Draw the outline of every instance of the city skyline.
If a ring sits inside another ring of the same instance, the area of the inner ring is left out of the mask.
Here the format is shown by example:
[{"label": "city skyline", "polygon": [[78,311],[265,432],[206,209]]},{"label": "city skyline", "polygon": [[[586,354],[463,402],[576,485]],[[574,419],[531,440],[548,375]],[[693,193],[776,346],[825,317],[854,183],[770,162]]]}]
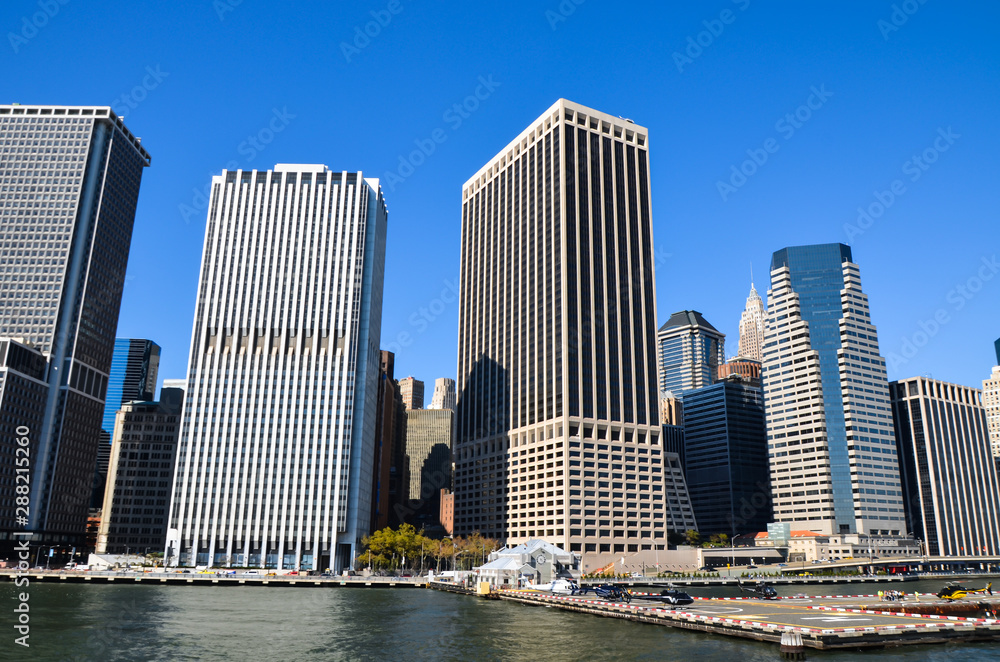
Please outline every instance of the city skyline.
[{"label": "city skyline", "polygon": [[[385,195],[397,221],[388,234],[384,344],[396,353],[398,374],[453,378],[456,339],[459,221],[455,192],[503,140],[561,96],[635,120],[672,144],[651,162],[660,320],[674,310],[698,309],[735,342],[749,263],[763,264],[779,246],[845,241],[862,264],[891,379],[930,373],[936,378],[976,387],[992,365],[1000,284],[990,266],[1000,233],[992,219],[998,195],[991,183],[992,157],[1000,145],[993,123],[1000,97],[992,82],[999,57],[987,27],[998,19],[997,7],[925,4],[897,30],[878,27],[892,15],[891,3],[813,4],[794,13],[755,3],[732,3],[733,23],[719,23],[720,7],[707,2],[676,7],[637,5],[647,20],[608,28],[602,3],[591,0],[564,17],[558,7],[516,3],[466,12],[401,3],[375,37],[354,39],[386,6],[330,8],[238,4],[220,12],[210,4],[158,11],[141,6],[125,17],[109,8],[63,8],[26,43],[8,44],[3,58],[12,73],[8,100],[26,103],[106,103],[123,112],[134,133],[157,147],[157,161],[144,178],[118,336],[155,338],[165,351],[161,377],[181,377],[185,371],[210,178],[230,162],[263,170],[282,162],[327,163],[400,178]],[[16,35],[38,5],[16,1],[0,7],[0,24]],[[707,257],[694,251],[706,230],[739,248]],[[908,257],[934,252],[935,270],[910,270]],[[104,58],[103,43],[119,43],[128,66]],[[317,79],[286,63],[328,63]],[[356,123],[357,131],[328,130],[331,117]],[[184,56],[175,49],[177,33],[189,34],[193,45]],[[196,63],[233,59],[226,73]],[[198,122],[176,122],[189,108],[198,108]],[[456,37],[443,52],[431,33]],[[257,51],[259,58],[231,59],[240,49]],[[646,62],[622,75],[621,62]],[[957,217],[968,231],[946,232]],[[722,198],[719,181],[738,189]],[[400,103],[407,109],[407,122],[396,121]],[[743,184],[733,171],[754,171]],[[530,48],[509,49],[511,36]],[[391,103],[372,103],[378,89]]]}]

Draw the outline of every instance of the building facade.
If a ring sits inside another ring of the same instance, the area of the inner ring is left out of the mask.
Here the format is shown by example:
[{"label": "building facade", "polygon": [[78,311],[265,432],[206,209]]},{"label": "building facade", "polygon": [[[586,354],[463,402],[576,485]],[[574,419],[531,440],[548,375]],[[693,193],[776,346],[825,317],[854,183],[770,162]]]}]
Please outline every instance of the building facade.
[{"label": "building facade", "polygon": [[213,179],[187,381],[188,386],[172,501],[168,547],[174,543],[179,564],[341,570],[352,566],[361,537],[369,533],[379,371],[379,350],[387,213],[379,182],[357,173],[331,171],[323,165],[278,165],[267,171],[225,171]]},{"label": "building facade", "polygon": [[673,314],[657,333],[657,341],[659,376],[659,388],[661,394],[671,393],[681,398],[686,391],[712,385],[719,377],[719,366],[725,362],[724,349],[725,335],[717,330],[697,311],[680,311]]},{"label": "building facade", "polygon": [[664,452],[659,421],[655,367],[655,310],[647,130],[631,122],[560,99],[475,174],[463,187],[458,366],[458,410],[455,450],[455,530],[460,536],[476,531],[514,545],[537,537],[585,555],[617,554],[665,544],[667,531],[689,529],[695,524],[677,456]]},{"label": "building facade", "polygon": [[719,381],[724,380],[732,376],[739,376],[746,383],[750,385],[760,387],[761,385],[761,375],[762,365],[757,361],[746,359],[737,358],[726,362],[719,367]]},{"label": "building facade", "polygon": [[454,414],[450,409],[413,409],[405,411],[405,445],[408,467],[409,482],[404,521],[420,528],[429,529],[440,526],[440,490],[451,486],[451,462]]},{"label": "building facade", "polygon": [[982,402],[986,416],[988,433],[992,453],[995,457],[1000,458],[1000,366],[994,366],[990,377],[983,381]]},{"label": "building facade", "polygon": [[735,537],[739,533],[763,530],[772,519],[769,483],[768,448],[764,414],[762,389],[744,383],[736,378],[687,392],[684,398],[684,467],[688,489],[702,537],[722,533]]},{"label": "building facade", "polygon": [[884,359],[879,353],[876,328],[871,322],[867,297],[861,289],[860,273],[849,248],[841,243],[783,248],[773,254],[762,373],[764,388],[774,520],[827,535],[852,533],[893,536],[905,535],[906,525]]},{"label": "building facade", "polygon": [[738,354],[740,358],[750,359],[759,363],[762,359],[762,352],[764,341],[766,315],[765,304],[751,282],[751,289],[739,325],[740,332]]},{"label": "building facade", "polygon": [[424,405],[424,382],[416,379],[411,376],[399,380],[399,386],[402,402],[405,409],[412,410],[423,409]]},{"label": "building facade", "polygon": [[1000,553],[1000,487],[989,443],[986,418],[978,390],[922,377],[893,382],[890,387],[897,442],[903,470],[903,483],[907,496],[907,513],[911,531],[925,542],[927,554],[935,556],[994,556]]},{"label": "building facade", "polygon": [[[14,345],[39,351],[48,362],[43,379],[47,385],[41,421],[33,413],[23,420],[10,420],[15,429],[29,428],[31,477],[30,510],[26,526],[3,524],[3,533],[31,531],[33,541],[57,546],[80,545],[84,542],[112,354],[142,172],[150,163],[149,153],[109,107],[32,106],[0,105],[0,338],[19,339]],[[17,390],[20,379],[7,382],[1,397],[35,402],[37,386],[33,381],[24,394]],[[0,453],[14,460],[14,435],[0,439]],[[12,510],[12,499],[0,488],[4,500],[0,511]]]},{"label": "building facade", "polygon": [[455,380],[448,378],[438,378],[435,382],[435,386],[430,409],[448,409],[454,411],[456,407],[456,395]]},{"label": "building facade", "polygon": [[122,405],[116,419],[111,449],[107,488],[104,496],[96,548],[96,554],[145,553],[164,550],[181,415],[182,392],[168,393],[172,389],[163,389],[165,402],[132,402]]}]

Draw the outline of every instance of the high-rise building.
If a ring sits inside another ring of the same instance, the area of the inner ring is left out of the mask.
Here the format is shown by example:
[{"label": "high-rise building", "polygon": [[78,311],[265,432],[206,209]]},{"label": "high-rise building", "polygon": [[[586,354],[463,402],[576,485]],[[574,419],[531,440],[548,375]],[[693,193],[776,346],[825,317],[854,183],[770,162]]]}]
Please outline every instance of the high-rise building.
[{"label": "high-rise building", "polygon": [[449,409],[414,409],[405,411],[405,445],[408,462],[409,487],[407,501],[404,508],[404,521],[414,525],[417,529],[439,526],[440,502],[440,490],[451,486],[451,462],[454,413]]},{"label": "high-rise building", "polygon": [[985,414],[978,390],[922,377],[916,377],[890,383],[897,444],[906,495],[907,516],[911,532],[926,543],[926,553],[933,556],[996,556],[1000,551],[1000,492],[994,460],[990,451]]},{"label": "high-rise building", "polygon": [[108,487],[105,491],[95,553],[121,554],[131,550],[134,554],[163,551],[166,537],[169,501],[174,472],[183,393],[178,389],[163,388],[160,402],[133,401],[121,406],[114,429],[108,476]]},{"label": "high-rise building", "polygon": [[438,378],[435,382],[434,392],[432,398],[430,409],[449,409],[454,411],[456,407],[456,397],[455,380],[448,378]]},{"label": "high-rise building", "polygon": [[399,387],[403,405],[405,409],[410,410],[424,409],[424,382],[416,379],[411,376],[399,380]]},{"label": "high-rise building", "polygon": [[993,367],[991,375],[988,379],[983,380],[982,401],[986,416],[988,435],[993,456],[1000,458],[1000,365]]},{"label": "high-rise building", "polygon": [[752,386],[761,387],[761,371],[762,367],[760,362],[751,359],[735,358],[719,366],[719,381],[723,380],[735,375],[740,377],[742,381]]},{"label": "high-rise building", "polygon": [[460,536],[476,531],[514,545],[538,537],[590,558],[664,546],[668,530],[682,530],[696,526],[676,454],[664,453],[658,410],[655,364],[655,291],[647,130],[627,120],[560,99],[464,184],[459,308],[458,407],[455,452],[455,530]]},{"label": "high-rise building", "polygon": [[750,359],[762,363],[762,352],[764,341],[766,312],[763,301],[751,282],[751,290],[746,302],[745,309],[742,314],[739,327],[740,332],[738,354],[739,358]]},{"label": "high-rise building", "polygon": [[[13,412],[19,408],[6,401],[32,399],[32,413],[3,419],[11,433],[0,437],[0,455],[11,458],[0,470],[0,535],[8,541],[11,532],[33,531],[38,542],[82,546],[92,491],[101,424],[142,171],[151,162],[148,152],[109,107],[34,106],[0,105],[0,338],[19,339],[7,349],[22,356],[20,349],[41,352],[48,364],[40,378],[47,385],[43,404],[37,402],[36,368],[31,359],[29,393],[22,393],[15,387],[23,380],[10,380],[0,394],[0,409]],[[14,521],[14,430],[28,428],[31,474],[30,510],[27,526]],[[43,414],[39,421],[35,406],[41,404]]]},{"label": "high-rise building", "polygon": [[273,568],[342,569],[351,567],[359,543],[370,527],[387,212],[378,179],[366,179],[359,173],[330,171],[323,165],[278,165],[267,171],[228,170],[213,178],[187,380],[188,386],[173,493],[168,544],[176,547],[181,565],[231,564]]},{"label": "high-rise building", "polygon": [[859,267],[853,263],[850,247],[839,243],[785,248],[773,253],[762,374],[765,398],[774,520],[828,535],[839,534],[904,535],[906,526],[884,359],[879,353],[876,329],[870,319],[867,296],[862,292]]},{"label": "high-rise building", "polygon": [[995,352],[998,366],[999,364],[1000,366],[1000,338],[998,338],[995,342]]},{"label": "high-rise building", "polygon": [[760,388],[745,383],[737,376],[715,384],[687,392],[683,400],[684,416],[684,464],[686,481],[700,531],[703,535],[723,533],[728,535],[765,530],[771,520],[767,435],[765,425],[763,395]]},{"label": "high-rise building", "polygon": [[107,389],[94,482],[94,491],[90,507],[100,508],[103,502],[107,475],[111,458],[110,446],[117,412],[125,403],[133,401],[152,401],[155,397],[160,351],[160,347],[151,340],[119,338],[115,342]]},{"label": "high-rise building", "polygon": [[656,337],[658,353],[659,387],[661,395],[669,392],[682,398],[686,391],[711,385],[717,381],[719,366],[725,362],[724,342],[725,336],[706,321],[699,311],[686,310],[673,313],[666,323],[659,330]]},{"label": "high-rise building", "polygon": [[[400,491],[393,489],[396,470],[394,465],[399,435],[399,420],[402,407],[398,385],[394,378],[394,353],[382,350],[380,356],[379,384],[375,440],[375,455],[373,472],[371,530],[376,531],[387,527],[394,512],[394,506],[401,501],[394,496]],[[398,517],[392,523],[398,523]]]}]

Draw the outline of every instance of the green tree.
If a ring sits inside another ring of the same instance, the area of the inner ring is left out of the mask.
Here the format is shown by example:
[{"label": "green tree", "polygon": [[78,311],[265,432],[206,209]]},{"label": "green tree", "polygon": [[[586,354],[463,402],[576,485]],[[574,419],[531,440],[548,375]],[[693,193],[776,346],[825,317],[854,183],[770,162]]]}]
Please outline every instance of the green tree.
[{"label": "green tree", "polygon": [[699,546],[701,543],[701,537],[697,530],[690,529],[685,532],[685,539],[688,544],[694,546]]}]

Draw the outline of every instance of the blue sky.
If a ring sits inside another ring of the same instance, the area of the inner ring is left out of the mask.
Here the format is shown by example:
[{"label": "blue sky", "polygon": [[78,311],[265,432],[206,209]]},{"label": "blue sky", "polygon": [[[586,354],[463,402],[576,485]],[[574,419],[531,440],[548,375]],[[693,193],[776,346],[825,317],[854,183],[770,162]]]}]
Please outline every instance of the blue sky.
[{"label": "blue sky", "polygon": [[[920,374],[977,387],[995,362],[992,343],[1000,334],[1000,190],[996,155],[1000,152],[1000,6],[979,2],[765,2],[750,0],[673,3],[612,3],[595,0],[488,3],[374,2],[328,3],[221,0],[98,4],[72,0],[9,0],[0,6],[3,103],[102,104],[119,110],[153,156],[143,178],[118,336],[151,338],[163,346],[160,379],[185,376],[205,224],[205,192],[211,174],[229,166],[266,169],[277,163],[317,163],[385,178],[392,172],[406,177],[383,184],[390,213],[382,345],[396,350],[396,377],[413,375],[428,382],[456,371],[457,305],[439,297],[458,278],[461,184],[560,96],[632,120],[649,129],[659,322],[680,309],[696,309],[727,335],[728,354],[735,353],[752,260],[757,288],[765,295],[770,254],[783,246],[841,241],[852,245],[892,380]],[[447,137],[411,172],[399,164],[437,129]],[[478,90],[484,99],[464,117],[450,110]]]}]

